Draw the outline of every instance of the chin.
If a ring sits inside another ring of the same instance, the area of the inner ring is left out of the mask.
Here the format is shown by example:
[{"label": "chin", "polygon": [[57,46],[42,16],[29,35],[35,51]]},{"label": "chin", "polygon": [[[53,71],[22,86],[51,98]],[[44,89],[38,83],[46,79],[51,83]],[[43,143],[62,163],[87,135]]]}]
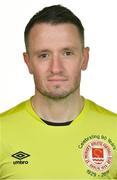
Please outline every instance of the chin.
[{"label": "chin", "polygon": [[64,99],[75,92],[78,88],[80,86],[74,87],[76,86],[69,88],[71,87],[67,87],[69,86],[63,88],[62,86],[62,89],[60,85],[57,85],[53,87],[47,87],[40,89],[39,88],[37,89],[40,93],[41,94],[46,97],[50,98],[51,99],[57,99],[55,100],[59,99],[57,100],[61,99]]},{"label": "chin", "polygon": [[43,92],[42,94],[47,97],[51,99],[57,100],[62,99],[63,99],[69,96],[72,92],[68,92],[64,91],[64,92],[59,93],[61,92],[56,93],[58,92]]}]

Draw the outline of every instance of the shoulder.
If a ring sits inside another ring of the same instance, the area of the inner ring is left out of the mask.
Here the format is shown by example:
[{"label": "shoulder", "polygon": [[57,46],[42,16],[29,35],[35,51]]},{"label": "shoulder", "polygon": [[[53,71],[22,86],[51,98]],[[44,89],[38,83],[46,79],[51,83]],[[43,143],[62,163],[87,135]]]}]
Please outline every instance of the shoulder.
[{"label": "shoulder", "polygon": [[26,107],[26,103],[27,104],[29,100],[25,100],[27,101],[24,101],[20,103],[8,110],[0,114],[0,119],[4,119],[5,118],[6,119],[21,113],[24,111],[25,111]]},{"label": "shoulder", "polygon": [[109,110],[103,107],[92,101],[88,99],[87,101],[89,105],[90,111],[100,116],[106,117],[113,118],[117,120],[117,114],[116,113]]}]

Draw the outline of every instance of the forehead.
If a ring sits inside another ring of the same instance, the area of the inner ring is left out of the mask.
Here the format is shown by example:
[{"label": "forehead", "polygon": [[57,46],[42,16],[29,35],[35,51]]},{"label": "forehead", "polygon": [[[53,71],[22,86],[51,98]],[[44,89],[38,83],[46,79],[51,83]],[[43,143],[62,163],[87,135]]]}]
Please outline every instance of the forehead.
[{"label": "forehead", "polygon": [[46,46],[44,45],[48,46],[52,45],[55,46],[59,45],[61,46],[66,44],[67,45],[72,45],[70,46],[76,45],[76,46],[81,44],[80,35],[80,34],[77,27],[74,25],[69,23],[59,24],[41,23],[39,24],[35,24],[32,28],[29,34],[29,45],[30,47],[39,46]]}]

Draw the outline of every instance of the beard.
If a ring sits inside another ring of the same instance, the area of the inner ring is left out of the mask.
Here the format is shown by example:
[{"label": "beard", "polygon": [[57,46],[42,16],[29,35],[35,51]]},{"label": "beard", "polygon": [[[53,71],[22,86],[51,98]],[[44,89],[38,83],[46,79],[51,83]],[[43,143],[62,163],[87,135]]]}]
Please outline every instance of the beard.
[{"label": "beard", "polygon": [[75,77],[73,83],[72,81],[72,85],[66,86],[64,89],[64,83],[63,86],[59,84],[57,86],[57,84],[52,86],[52,87],[49,88],[46,86],[35,77],[34,76],[35,88],[36,92],[40,93],[41,95],[46,97],[50,99],[57,100],[61,100],[66,98],[77,91],[78,90],[80,89],[80,82],[81,78],[81,74],[80,72],[79,76]]},{"label": "beard", "polygon": [[61,92],[57,89],[59,89],[59,86],[55,86],[55,88],[54,86],[55,92],[50,91],[46,91],[43,89],[36,87],[36,91],[37,91],[42,95],[50,99],[57,100],[64,99],[75,92],[78,88],[79,90],[79,85],[75,87],[76,88],[71,89],[68,91],[66,90],[65,92],[65,90]]}]

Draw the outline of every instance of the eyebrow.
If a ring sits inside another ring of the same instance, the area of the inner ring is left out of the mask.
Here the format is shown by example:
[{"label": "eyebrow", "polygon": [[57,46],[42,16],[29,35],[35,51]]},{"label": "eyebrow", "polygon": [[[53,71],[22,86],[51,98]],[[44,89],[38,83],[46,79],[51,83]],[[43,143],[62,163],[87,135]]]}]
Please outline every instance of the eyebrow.
[{"label": "eyebrow", "polygon": [[[36,54],[47,52],[51,52],[51,50],[49,49],[40,49],[38,50],[37,50],[33,53]],[[65,47],[61,49],[61,51],[70,50],[70,49],[73,50],[79,50],[79,48],[70,46],[66,47]]]},{"label": "eyebrow", "polygon": [[45,52],[50,52],[50,50],[48,49],[41,49],[43,50],[39,49],[41,50],[37,50],[33,53],[36,54],[37,54]]},{"label": "eyebrow", "polygon": [[80,48],[74,47],[66,47],[62,49],[65,50],[71,50],[69,49],[74,50],[78,50]]}]

